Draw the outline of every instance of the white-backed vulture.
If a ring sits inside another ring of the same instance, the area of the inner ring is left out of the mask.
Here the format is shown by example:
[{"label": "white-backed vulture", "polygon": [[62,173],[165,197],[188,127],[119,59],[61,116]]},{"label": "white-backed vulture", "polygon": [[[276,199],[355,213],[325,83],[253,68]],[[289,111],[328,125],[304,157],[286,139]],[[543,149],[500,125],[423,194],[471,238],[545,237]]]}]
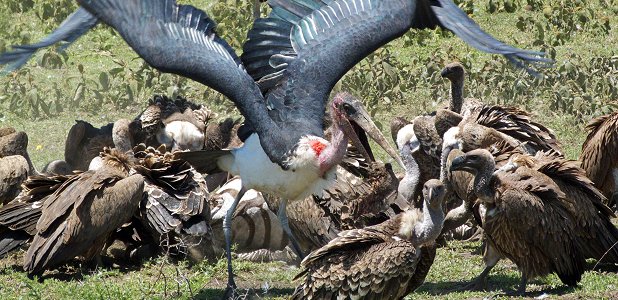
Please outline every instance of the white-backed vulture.
[{"label": "white-backed vulture", "polygon": [[25,181],[28,176],[28,172],[29,168],[27,160],[22,155],[11,155],[13,156],[0,157],[0,205],[6,204],[15,198],[21,192],[21,184]]},{"label": "white-backed vulture", "polygon": [[166,151],[163,145],[156,149],[140,144],[132,150],[137,161],[134,167],[135,171],[144,177],[144,195],[139,206],[137,217],[162,249],[173,253],[188,250],[191,258],[199,261],[206,256],[212,256],[211,251],[212,247],[211,243],[210,210],[208,203],[208,192],[203,176],[197,172],[185,161],[174,159],[171,153]]},{"label": "white-backed vulture", "polygon": [[454,112],[463,116],[467,116],[470,112],[483,105],[481,101],[475,98],[464,98],[464,91],[466,70],[460,62],[453,62],[446,65],[441,71],[440,76],[446,78],[451,82],[451,88],[450,86],[451,93],[448,106],[448,110]]},{"label": "white-backed vulture", "polygon": [[584,271],[586,257],[599,259],[605,254],[604,261],[615,262],[618,257],[618,249],[612,249],[613,244],[618,241],[618,231],[608,219],[612,212],[602,203],[603,197],[574,163],[564,160],[557,155],[540,152],[534,157],[524,154],[514,157],[496,172],[494,158],[490,152],[484,149],[475,149],[454,159],[450,167],[451,171],[461,170],[474,174],[473,192],[480,202],[482,226],[488,241],[489,250],[495,251],[492,261],[486,261],[487,265],[485,269],[475,282],[484,282],[489,272],[501,256],[509,258],[517,265],[522,274],[522,281],[518,290],[519,294],[525,292],[527,280],[555,272],[563,283],[572,286],[579,282]]},{"label": "white-backed vulture", "polygon": [[587,138],[582,147],[582,151],[580,156],[581,166],[585,170],[587,175],[603,193],[608,199],[608,206],[616,208],[617,199],[616,188],[618,185],[618,111],[610,114],[595,118],[587,124],[586,128],[588,132]]},{"label": "white-backed vulture", "polygon": [[207,122],[215,116],[210,110],[203,106],[199,105],[179,96],[175,99],[171,99],[164,95],[155,95],[149,102],[147,108],[135,118],[136,122],[140,123],[144,135],[139,137],[135,140],[140,143],[144,143],[148,146],[158,147],[161,144],[165,144],[168,149],[174,150],[178,149],[185,150],[201,150],[204,146],[204,135]]},{"label": "white-backed vulture", "polygon": [[66,162],[71,166],[73,170],[79,170],[83,171],[88,170],[90,163],[93,158],[97,157],[104,147],[114,147],[114,143],[112,138],[113,122],[99,128],[96,128],[86,121],[76,120],[74,125],[69,130],[65,143],[65,148],[64,157]]},{"label": "white-backed vulture", "polygon": [[14,128],[10,127],[6,127],[4,128],[0,128],[0,157],[4,157],[16,155],[19,155],[24,157],[28,164],[28,175],[35,175],[37,172],[31,160],[27,151],[28,143],[28,135],[24,132],[17,132]]},{"label": "white-backed vulture", "polygon": [[447,65],[441,72],[441,76],[451,80],[451,97],[448,110],[441,109],[436,112],[435,124],[438,134],[442,137],[448,128],[456,126],[463,120],[468,123],[474,123],[492,128],[509,136],[521,142],[525,142],[531,153],[541,150],[546,151],[552,150],[559,153],[560,149],[555,136],[552,131],[541,124],[533,120],[527,112],[514,107],[509,107],[497,105],[484,105],[480,100],[473,98],[464,98],[464,83],[466,71],[461,63],[455,62]]},{"label": "white-backed vulture", "polygon": [[36,225],[36,233],[24,258],[24,268],[30,276],[37,275],[42,275],[45,270],[54,268],[77,256],[82,256],[89,260],[100,253],[109,235],[117,228],[129,220],[138,208],[144,188],[144,178],[138,174],[128,176],[131,164],[125,155],[114,149],[110,150],[106,148],[102,154],[103,158],[103,166],[97,170],[91,170],[77,175],[64,182],[43,204],[41,216]]},{"label": "white-backed vulture", "polygon": [[34,175],[36,172],[27,152],[28,138],[25,132],[16,132],[14,128],[7,127],[5,128],[0,128],[0,204],[5,204],[13,199],[20,193],[21,185],[29,175]]},{"label": "white-backed vulture", "polygon": [[301,265],[303,269],[296,278],[302,280],[291,299],[400,299],[421,285],[433,261],[434,255],[428,255],[424,252],[435,251],[434,241],[440,233],[444,216],[441,203],[446,191],[444,185],[438,180],[433,179],[425,183],[423,194],[425,199],[422,213],[415,209],[408,210],[378,225],[340,232],[339,236],[323,247],[313,252],[304,259]]},{"label": "white-backed vulture", "polygon": [[45,176],[37,175],[33,175],[28,177],[26,181],[22,183],[22,189],[19,195],[14,199],[0,208],[0,258],[21,247],[29,242],[36,233],[36,224],[41,215],[41,208],[46,199],[50,195],[63,183],[73,176],[57,175]]}]

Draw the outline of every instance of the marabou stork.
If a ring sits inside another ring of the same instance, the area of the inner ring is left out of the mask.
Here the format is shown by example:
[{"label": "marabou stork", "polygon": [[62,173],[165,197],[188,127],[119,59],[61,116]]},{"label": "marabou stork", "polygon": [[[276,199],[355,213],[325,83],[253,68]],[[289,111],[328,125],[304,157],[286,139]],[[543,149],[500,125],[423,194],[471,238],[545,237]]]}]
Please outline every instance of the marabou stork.
[{"label": "marabou stork", "polygon": [[[189,5],[179,5],[173,0],[79,0],[81,7],[41,44],[17,47],[13,52],[2,54],[0,62],[14,67],[40,45],[64,40],[73,41],[100,21],[114,27],[130,46],[151,65],[159,70],[188,77],[219,91],[235,103],[252,132],[242,147],[228,151],[200,155],[203,162],[216,155],[218,166],[241,176],[246,189],[253,188],[278,195],[288,200],[301,199],[312,193],[318,193],[334,179],[335,167],[345,155],[348,137],[354,137],[345,118],[340,113],[341,94],[334,97],[332,113],[334,132],[331,142],[323,139],[323,121],[328,97],[335,83],[351,68],[370,53],[413,28],[434,28],[438,26],[451,30],[466,42],[482,51],[503,55],[517,66],[524,67],[546,65],[552,61],[542,57],[544,53],[522,50],[506,45],[487,34],[450,0],[270,0],[272,11],[268,17],[256,20],[244,46],[242,58],[238,58],[232,48],[214,32],[215,24],[206,13]],[[228,287],[235,287],[230,263],[231,257],[228,250]]]}]

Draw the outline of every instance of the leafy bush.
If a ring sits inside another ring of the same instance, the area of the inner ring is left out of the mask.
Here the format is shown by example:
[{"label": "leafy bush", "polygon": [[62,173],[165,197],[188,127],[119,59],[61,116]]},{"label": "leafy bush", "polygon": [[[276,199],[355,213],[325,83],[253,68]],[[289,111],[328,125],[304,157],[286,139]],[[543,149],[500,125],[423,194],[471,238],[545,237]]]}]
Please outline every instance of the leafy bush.
[{"label": "leafy bush", "polygon": [[[496,57],[480,59],[480,52],[462,49],[450,44],[443,48],[444,40],[456,40],[451,33],[441,30],[411,31],[398,40],[375,52],[352,69],[341,81],[340,88],[348,90],[363,98],[372,115],[404,105],[418,105],[418,113],[432,109],[436,102],[448,99],[449,93],[446,82],[438,75],[444,65],[454,60],[460,61],[468,68],[467,95],[480,98],[487,102],[504,103],[522,106],[530,110],[544,108],[585,119],[592,115],[615,109],[614,99],[618,99],[617,56],[603,56],[570,54],[556,58],[557,53],[578,34],[589,34],[595,38],[611,35],[611,9],[602,10],[598,7],[612,7],[603,0],[592,5],[593,0],[566,1],[560,0],[457,0],[457,4],[469,13],[480,13],[479,9],[492,13],[517,13],[517,31],[526,32],[526,36],[534,35],[533,44],[547,51],[550,57],[558,59],[555,68],[543,70],[544,78],[536,79],[522,71],[513,68],[506,60]],[[161,73],[142,62],[127,48],[119,49],[120,38],[108,27],[100,26],[83,39],[93,45],[86,55],[96,57],[96,63],[72,60],[71,56],[48,49],[36,54],[37,67],[64,74],[59,80],[44,80],[47,73],[28,67],[0,80],[0,107],[21,117],[48,118],[68,109],[78,109],[94,114],[105,108],[121,109],[140,105],[154,93],[164,93],[174,96],[180,94],[192,99],[207,99],[210,106],[224,115],[234,112],[234,107],[221,95],[185,78]],[[76,6],[73,0],[32,0],[23,2],[8,1],[0,5],[1,15],[20,14],[30,17],[29,21],[14,22],[6,18],[0,18],[1,43],[0,50],[8,44],[30,42],[29,25],[45,33],[56,27]],[[236,49],[240,49],[252,22],[252,1],[239,0],[209,1],[205,7],[203,1],[192,0],[188,3],[203,7],[218,23],[218,33]],[[406,47],[418,52],[405,58],[396,47]],[[267,11],[266,6],[262,6],[262,15]],[[107,61],[104,68],[98,61]]]}]

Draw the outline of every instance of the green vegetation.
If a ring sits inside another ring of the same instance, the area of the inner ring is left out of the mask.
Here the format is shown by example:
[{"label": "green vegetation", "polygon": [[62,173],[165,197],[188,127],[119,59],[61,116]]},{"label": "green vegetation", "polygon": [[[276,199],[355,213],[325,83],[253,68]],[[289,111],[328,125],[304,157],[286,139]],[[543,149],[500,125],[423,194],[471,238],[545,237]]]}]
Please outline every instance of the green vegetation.
[{"label": "green vegetation", "polygon": [[[539,121],[554,129],[569,158],[577,159],[585,135],[583,127],[592,117],[616,110],[618,105],[618,4],[615,0],[458,0],[459,4],[487,31],[502,40],[520,47],[545,51],[556,60],[555,68],[542,70],[543,78],[535,78],[513,67],[503,58],[478,52],[445,31],[412,31],[370,56],[346,75],[338,87],[363,97],[372,114],[386,132],[391,116],[398,115],[411,117],[433,110],[449,97],[448,82],[439,77],[440,68],[454,60],[460,60],[468,68],[467,96],[479,98],[485,102],[515,105],[532,112]],[[51,49],[40,51],[26,67],[0,79],[0,127],[13,126],[28,133],[30,140],[29,153],[39,169],[50,160],[63,158],[64,140],[74,119],[82,119],[99,126],[123,117],[133,117],[139,113],[147,99],[156,93],[180,94],[208,106],[223,117],[238,114],[226,99],[205,87],[186,79],[159,72],[145,65],[111,28],[100,26],[79,40],[63,54]],[[189,267],[187,262],[170,262],[161,257],[140,267],[90,270],[77,264],[65,267],[41,283],[27,279],[21,268],[21,253],[0,261],[0,299],[42,298],[47,299],[74,298],[94,299],[177,298],[217,299],[225,285],[225,265],[223,259],[212,266],[205,262]],[[520,280],[514,264],[506,261],[500,263],[490,277],[490,292],[452,292],[460,283],[468,281],[482,271],[482,260],[476,243],[453,243],[440,250],[425,284],[410,299],[459,299],[493,297],[513,289]],[[77,6],[73,0],[11,0],[0,3],[0,51],[10,50],[10,45],[35,42],[58,25]],[[240,285],[258,297],[288,296],[295,284],[291,281],[298,269],[277,264],[256,264],[234,262]],[[548,293],[551,297],[582,298],[617,298],[618,275],[597,269],[587,272],[577,289],[564,288],[555,276],[535,280],[528,286],[532,296]],[[219,32],[239,52],[251,19],[251,1],[212,0],[202,1],[182,1],[203,8],[219,23]]]}]

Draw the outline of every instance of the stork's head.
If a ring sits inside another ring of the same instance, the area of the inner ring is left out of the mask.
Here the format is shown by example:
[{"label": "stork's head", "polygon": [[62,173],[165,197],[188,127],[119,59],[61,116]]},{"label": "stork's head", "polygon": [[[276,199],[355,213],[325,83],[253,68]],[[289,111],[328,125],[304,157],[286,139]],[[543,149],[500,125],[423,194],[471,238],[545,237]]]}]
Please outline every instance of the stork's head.
[{"label": "stork's head", "polygon": [[397,152],[388,142],[374,122],[360,100],[348,93],[343,92],[337,94],[332,102],[333,118],[352,142],[359,150],[364,157],[371,161],[375,160],[367,139],[367,135],[372,139],[392,157],[403,168],[403,164]]},{"label": "stork's head", "polygon": [[442,70],[440,74],[442,76],[441,77],[449,79],[451,81],[460,81],[464,79],[465,74],[465,70],[462,64],[458,62],[448,63]]}]

